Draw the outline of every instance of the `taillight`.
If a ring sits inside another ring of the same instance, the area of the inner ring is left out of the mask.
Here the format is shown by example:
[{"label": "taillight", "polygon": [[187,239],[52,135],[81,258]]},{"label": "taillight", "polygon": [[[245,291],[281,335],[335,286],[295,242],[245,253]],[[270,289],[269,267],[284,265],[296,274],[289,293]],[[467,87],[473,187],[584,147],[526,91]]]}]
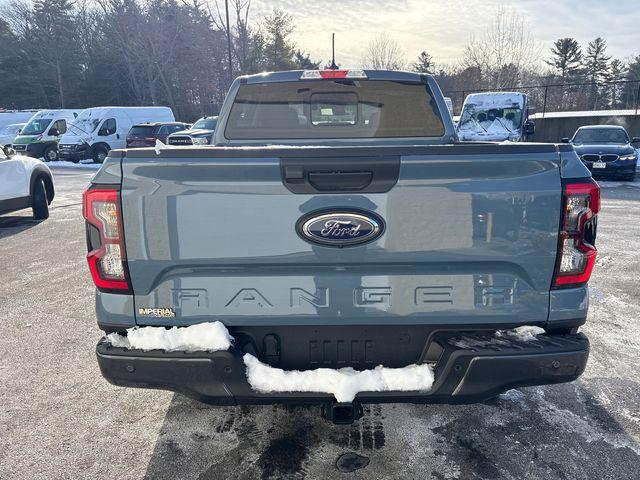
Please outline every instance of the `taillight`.
[{"label": "taillight", "polygon": [[579,286],[588,282],[592,272],[596,257],[595,241],[597,224],[597,215],[600,209],[600,186],[592,179],[577,181],[571,181],[564,184],[563,196],[562,228],[560,235],[558,258],[554,280],[554,286],[559,287]]},{"label": "taillight", "polygon": [[122,221],[119,190],[105,186],[92,186],[83,191],[83,215],[86,221],[88,250],[87,259],[93,280],[98,290],[115,293],[131,293],[131,289],[126,262],[122,228]]},{"label": "taillight", "polygon": [[366,79],[367,77],[366,73],[362,70],[333,70],[330,69],[326,70],[305,70],[300,77],[301,80],[318,79]]}]

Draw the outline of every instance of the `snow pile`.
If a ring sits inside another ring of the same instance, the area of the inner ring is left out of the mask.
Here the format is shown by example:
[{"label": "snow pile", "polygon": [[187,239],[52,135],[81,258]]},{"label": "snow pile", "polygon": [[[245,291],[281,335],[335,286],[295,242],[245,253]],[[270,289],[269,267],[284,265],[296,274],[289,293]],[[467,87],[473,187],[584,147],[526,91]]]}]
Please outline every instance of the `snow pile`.
[{"label": "snow pile", "polygon": [[56,168],[79,169],[99,169],[103,164],[92,163],[92,159],[88,161],[81,161],[78,163],[67,161],[61,161],[49,162],[47,165],[51,168],[55,169]]},{"label": "snow pile", "polygon": [[480,337],[476,336],[463,336],[450,339],[449,343],[460,348],[468,349],[481,348],[492,346],[509,346],[511,341],[527,342],[536,340],[537,336],[546,333],[543,328],[536,326],[521,326],[511,330],[497,330],[493,335]]},{"label": "snow pile", "polygon": [[158,139],[156,139],[155,147],[155,151],[156,155],[160,155],[162,149],[175,148],[175,146],[169,145],[168,145],[164,143]]},{"label": "snow pile", "polygon": [[536,340],[537,336],[545,333],[544,329],[538,326],[528,326],[524,325],[511,330],[498,330],[496,333],[496,337],[506,337],[515,340],[522,341],[526,342]]},{"label": "snow pile", "polygon": [[284,392],[316,392],[333,394],[338,402],[352,402],[358,392],[367,391],[428,391],[432,386],[434,379],[432,367],[428,364],[416,365],[411,365],[401,368],[387,368],[379,366],[372,370],[357,371],[352,368],[345,368],[338,370],[323,368],[306,371],[286,371],[264,364],[251,354],[245,354],[243,358],[247,369],[247,379],[253,389],[261,393]]},{"label": "snow pile", "polygon": [[203,323],[184,327],[175,327],[168,329],[161,327],[135,327],[127,330],[127,336],[123,336],[117,333],[109,333],[106,338],[113,346],[128,349],[178,351],[192,352],[197,351],[213,351],[226,350],[231,346],[233,339],[224,325],[220,321]]}]

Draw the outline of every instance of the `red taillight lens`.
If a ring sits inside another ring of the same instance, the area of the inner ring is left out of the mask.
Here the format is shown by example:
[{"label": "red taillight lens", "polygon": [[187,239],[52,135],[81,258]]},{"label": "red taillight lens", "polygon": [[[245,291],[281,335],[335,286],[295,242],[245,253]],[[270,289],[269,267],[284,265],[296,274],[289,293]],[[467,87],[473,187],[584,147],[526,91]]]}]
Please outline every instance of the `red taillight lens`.
[{"label": "red taillight lens", "polygon": [[122,218],[120,208],[119,190],[108,187],[91,186],[83,192],[83,215],[87,223],[87,233],[88,251],[87,258],[90,270],[96,287],[102,291],[118,293],[130,293],[131,289],[127,269],[122,231]]},{"label": "red taillight lens", "polygon": [[302,80],[319,79],[367,79],[367,74],[362,70],[305,70],[300,77]]},{"label": "red taillight lens", "polygon": [[565,183],[564,188],[562,228],[560,236],[558,259],[554,281],[554,286],[559,287],[577,286],[587,283],[590,277],[595,263],[597,251],[594,245],[595,241],[597,222],[597,215],[600,209],[600,189],[598,185],[593,179],[582,181]]}]

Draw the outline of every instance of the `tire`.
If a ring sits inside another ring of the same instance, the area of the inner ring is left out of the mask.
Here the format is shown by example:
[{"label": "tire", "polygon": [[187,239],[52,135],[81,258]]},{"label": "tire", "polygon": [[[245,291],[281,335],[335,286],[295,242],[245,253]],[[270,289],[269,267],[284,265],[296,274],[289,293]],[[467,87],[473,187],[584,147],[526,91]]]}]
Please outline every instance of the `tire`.
[{"label": "tire", "polygon": [[36,220],[46,220],[49,216],[48,200],[45,186],[43,178],[39,176],[36,180],[34,186],[32,196],[32,204],[33,218]]},{"label": "tire", "polygon": [[57,161],[58,157],[57,146],[49,146],[44,150],[43,157],[45,162]]},{"label": "tire", "polygon": [[92,157],[95,164],[96,163],[102,164],[104,161],[108,153],[108,149],[104,146],[99,145],[94,148]]}]

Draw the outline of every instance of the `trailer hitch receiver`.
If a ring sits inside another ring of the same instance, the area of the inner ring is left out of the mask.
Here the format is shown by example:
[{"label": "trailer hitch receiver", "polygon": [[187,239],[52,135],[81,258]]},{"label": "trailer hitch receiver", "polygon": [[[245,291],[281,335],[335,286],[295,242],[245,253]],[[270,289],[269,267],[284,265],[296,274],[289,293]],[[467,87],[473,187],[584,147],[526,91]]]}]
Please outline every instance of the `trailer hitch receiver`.
[{"label": "trailer hitch receiver", "polygon": [[346,425],[351,424],[358,420],[362,417],[363,413],[362,405],[358,403],[349,403],[336,402],[338,403],[323,404],[322,409],[322,416],[327,420],[337,425]]}]

